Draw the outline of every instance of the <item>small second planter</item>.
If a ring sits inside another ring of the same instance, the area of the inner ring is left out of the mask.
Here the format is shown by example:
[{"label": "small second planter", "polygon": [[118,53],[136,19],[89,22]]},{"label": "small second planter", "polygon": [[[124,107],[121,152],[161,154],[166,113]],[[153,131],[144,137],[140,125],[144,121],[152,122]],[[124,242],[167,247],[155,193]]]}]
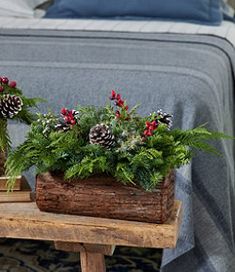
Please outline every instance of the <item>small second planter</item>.
[{"label": "small second planter", "polygon": [[36,201],[38,208],[42,211],[76,215],[97,217],[155,223],[164,223],[169,217],[173,209],[174,201],[174,184],[175,176],[172,170],[167,176],[152,192],[147,192],[139,187],[131,185],[124,185],[111,177],[105,176],[93,176],[87,179],[83,180],[64,181],[63,175],[57,175],[48,172],[37,176],[36,185]]}]

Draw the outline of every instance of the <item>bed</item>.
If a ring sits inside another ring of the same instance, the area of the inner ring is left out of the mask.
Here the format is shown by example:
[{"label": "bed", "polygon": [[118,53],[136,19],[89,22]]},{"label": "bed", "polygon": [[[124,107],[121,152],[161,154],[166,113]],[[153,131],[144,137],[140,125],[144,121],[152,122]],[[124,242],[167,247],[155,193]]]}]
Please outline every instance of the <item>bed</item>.
[{"label": "bed", "polygon": [[[73,107],[77,104],[90,104],[103,105],[111,89],[118,89],[128,100],[130,105],[141,103],[139,111],[142,115],[161,108],[174,115],[174,126],[186,129],[206,123],[209,129],[223,132],[234,136],[235,23],[223,21],[221,26],[205,26],[188,23],[147,20],[111,20],[81,19],[77,20],[17,19],[10,18],[0,18],[0,54],[1,72],[18,81],[25,93],[30,96],[42,96],[49,102],[40,106],[40,111],[45,111],[49,108],[58,112],[62,106]],[[176,197],[183,201],[184,215],[177,247],[173,250],[164,250],[162,265],[162,272],[233,272],[235,265],[235,187],[234,164],[234,143],[230,141],[222,141],[215,144],[224,156],[220,157],[199,153],[191,164],[177,170]],[[27,129],[22,125],[12,123],[10,127],[14,145],[22,142]],[[28,174],[33,187],[33,171]]]}]

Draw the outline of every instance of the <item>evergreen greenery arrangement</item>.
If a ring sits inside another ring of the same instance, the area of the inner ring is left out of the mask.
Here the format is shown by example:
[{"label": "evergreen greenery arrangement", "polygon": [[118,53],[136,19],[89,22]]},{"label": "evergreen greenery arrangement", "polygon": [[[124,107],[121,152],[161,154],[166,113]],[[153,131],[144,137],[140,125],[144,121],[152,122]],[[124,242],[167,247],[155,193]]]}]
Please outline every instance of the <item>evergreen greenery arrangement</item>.
[{"label": "evergreen greenery arrangement", "polygon": [[29,98],[23,95],[22,91],[17,88],[17,83],[14,81],[9,81],[8,77],[3,76],[5,77],[0,77],[0,154],[1,154],[0,158],[1,162],[0,176],[4,174],[4,162],[7,152],[10,152],[11,142],[10,137],[7,128],[7,123],[9,119],[11,119],[26,123],[27,124],[31,124],[35,118],[35,114],[30,112],[30,108],[35,107],[38,102],[42,101],[42,99],[36,98]]},{"label": "evergreen greenery arrangement", "polygon": [[77,178],[83,179],[95,174],[104,174],[111,175],[124,184],[134,184],[143,188],[147,191],[153,190],[156,186],[170,171],[183,165],[189,163],[194,153],[194,148],[208,152],[219,153],[207,141],[213,139],[227,138],[223,133],[209,131],[203,126],[188,130],[171,129],[172,115],[165,113],[160,110],[145,117],[140,116],[136,113],[137,105],[130,110],[126,101],[122,99],[121,95],[112,90],[110,98],[112,104],[99,108],[93,106],[83,107],[79,106],[75,111],[62,108],[60,117],[52,113],[44,114],[38,114],[38,120],[32,123],[30,131],[25,142],[9,155],[6,165],[8,175],[13,177],[9,182],[9,189],[14,185],[14,177],[32,166],[36,166],[37,174],[49,171],[63,173],[66,181]]}]

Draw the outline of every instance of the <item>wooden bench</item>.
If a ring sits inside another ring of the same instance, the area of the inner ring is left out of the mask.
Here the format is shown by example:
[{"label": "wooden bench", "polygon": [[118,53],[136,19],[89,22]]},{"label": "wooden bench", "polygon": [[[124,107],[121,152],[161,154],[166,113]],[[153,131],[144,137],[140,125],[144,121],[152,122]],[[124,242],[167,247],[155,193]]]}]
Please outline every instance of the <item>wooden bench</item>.
[{"label": "wooden bench", "polygon": [[173,248],[176,246],[181,218],[181,203],[175,200],[174,211],[171,218],[164,224],[155,224],[98,218],[79,216],[75,216],[59,214],[40,212],[35,203],[0,203],[0,237],[40,240],[47,240],[54,241],[56,249],[61,250],[75,252],[80,252],[81,267],[83,272],[102,272],[106,271],[105,264],[104,255],[112,255],[116,245],[123,246],[158,248]]}]

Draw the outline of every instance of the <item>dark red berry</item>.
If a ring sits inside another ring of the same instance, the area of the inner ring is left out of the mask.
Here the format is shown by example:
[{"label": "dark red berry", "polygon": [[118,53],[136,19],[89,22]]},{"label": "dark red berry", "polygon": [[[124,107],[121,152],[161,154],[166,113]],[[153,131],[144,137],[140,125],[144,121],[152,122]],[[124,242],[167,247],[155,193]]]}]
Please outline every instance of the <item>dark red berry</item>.
[{"label": "dark red berry", "polygon": [[151,125],[152,124],[148,121],[146,121],[146,128],[149,128]]},{"label": "dark red berry", "polygon": [[116,105],[119,107],[123,107],[124,103],[125,102],[121,99],[119,99],[118,101],[117,99]]},{"label": "dark red berry", "polygon": [[145,136],[152,136],[152,131],[148,130],[145,130],[144,133]]},{"label": "dark red berry", "polygon": [[117,94],[116,97],[117,100],[121,100],[121,95],[119,94]]},{"label": "dark red berry", "polygon": [[70,121],[71,125],[75,125],[76,123],[75,119],[74,119]]},{"label": "dark red berry", "polygon": [[115,100],[116,98],[116,93],[113,89],[111,92],[110,100]]},{"label": "dark red berry", "polygon": [[62,108],[61,110],[61,114],[64,115],[66,115],[68,111],[66,108]]},{"label": "dark red berry", "polygon": [[16,88],[17,84],[16,81],[12,81],[9,83],[9,87],[14,88]]},{"label": "dark red berry", "polygon": [[69,112],[68,110],[66,116],[70,118],[71,120],[75,118],[74,117],[72,111],[70,110]]},{"label": "dark red berry", "polygon": [[9,80],[7,77],[2,77],[2,83],[4,84],[8,84]]},{"label": "dark red berry", "polygon": [[157,128],[157,124],[156,121],[152,121],[151,124],[152,129],[155,130]]},{"label": "dark red berry", "polygon": [[4,87],[2,86],[0,86],[0,92],[3,92],[4,91]]},{"label": "dark red berry", "polygon": [[66,122],[70,122],[71,120],[72,119],[68,116],[65,116],[64,119]]},{"label": "dark red berry", "polygon": [[116,118],[120,118],[121,116],[120,111],[116,111],[115,116],[116,114]]}]

